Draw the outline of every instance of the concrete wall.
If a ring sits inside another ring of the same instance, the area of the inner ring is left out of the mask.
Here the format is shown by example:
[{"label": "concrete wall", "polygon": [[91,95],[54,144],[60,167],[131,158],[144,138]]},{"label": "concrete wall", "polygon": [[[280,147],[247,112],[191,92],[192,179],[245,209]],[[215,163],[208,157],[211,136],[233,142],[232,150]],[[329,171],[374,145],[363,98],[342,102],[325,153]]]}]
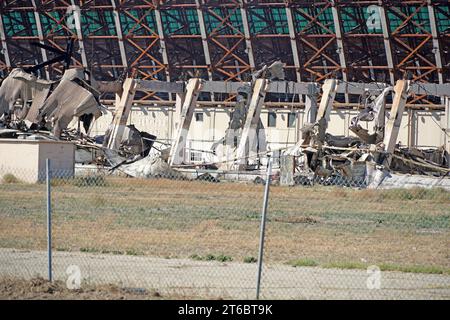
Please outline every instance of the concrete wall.
[{"label": "concrete wall", "polygon": [[0,139],[0,178],[9,173],[12,174],[22,181],[30,183],[34,183],[45,179],[46,161],[47,158],[51,159],[52,175],[67,177],[73,176],[74,170],[74,161],[75,145],[67,142],[41,141],[37,141],[16,139]]},{"label": "concrete wall", "polygon": [[[445,142],[445,134],[441,128],[446,128],[444,111],[431,112],[427,111],[408,110],[404,114],[398,141],[405,145],[409,145],[426,148],[442,146]],[[192,149],[209,150],[213,142],[223,137],[225,131],[228,126],[231,108],[209,107],[211,108],[199,108],[195,111],[203,113],[203,121],[196,121],[195,114],[189,131],[187,146]],[[294,144],[301,136],[299,131],[306,119],[303,110],[293,110],[297,115],[295,127],[288,128],[288,115],[292,109],[262,109],[261,120],[265,127],[265,134],[271,150],[282,148]],[[173,107],[133,107],[128,123],[132,123],[140,130],[146,131],[157,136],[159,140],[170,141],[173,133]],[[335,135],[353,135],[348,128],[352,118],[358,114],[358,110],[333,110],[331,114],[328,132]],[[94,123],[91,135],[103,134],[112,119],[111,114],[102,117]],[[277,113],[276,127],[268,127],[268,111]],[[373,123],[360,122],[362,126],[370,130],[372,129]],[[190,157],[187,153],[186,160]]]}]

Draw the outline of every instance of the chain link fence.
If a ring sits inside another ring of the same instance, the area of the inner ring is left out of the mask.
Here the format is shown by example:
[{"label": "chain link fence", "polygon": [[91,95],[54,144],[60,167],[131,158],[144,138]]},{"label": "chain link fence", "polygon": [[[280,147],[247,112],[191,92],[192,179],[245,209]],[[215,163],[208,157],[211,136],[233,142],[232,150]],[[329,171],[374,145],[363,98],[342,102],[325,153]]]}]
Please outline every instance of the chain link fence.
[{"label": "chain link fence", "polygon": [[[74,176],[63,172],[51,171],[52,232],[52,278],[74,288],[89,284],[112,284],[138,290],[155,290],[166,298],[211,298],[254,299],[256,294],[261,216],[266,176],[241,175],[240,181],[229,181],[222,175],[185,172],[176,176],[160,176],[149,179],[139,179],[100,173],[78,173]],[[329,185],[319,178],[306,185],[301,183],[291,187],[279,186],[278,175],[274,174],[270,185],[260,297],[266,299],[450,299],[450,192],[442,188],[409,188],[374,190],[363,187]],[[31,278],[48,276],[46,185],[44,171],[38,174],[2,168],[0,180],[0,277]]]}]

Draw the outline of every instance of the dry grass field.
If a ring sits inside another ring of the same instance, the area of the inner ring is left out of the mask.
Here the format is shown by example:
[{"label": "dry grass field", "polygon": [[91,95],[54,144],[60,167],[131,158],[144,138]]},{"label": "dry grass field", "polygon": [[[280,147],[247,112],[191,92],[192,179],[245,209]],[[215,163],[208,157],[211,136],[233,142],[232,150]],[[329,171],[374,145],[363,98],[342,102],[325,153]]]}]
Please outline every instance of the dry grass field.
[{"label": "dry grass field", "polygon": [[[163,179],[145,180],[114,177],[102,177],[97,180],[79,178],[53,181],[53,246],[57,250],[152,256],[156,257],[247,262],[254,262],[257,255],[260,215],[263,193],[263,185],[239,183],[214,183],[202,181],[179,181]],[[296,265],[349,268],[358,268],[375,263],[387,270],[450,274],[450,193],[442,189],[355,190],[347,188],[316,186],[312,187],[289,187],[272,186],[270,192],[266,245],[266,261]],[[7,248],[42,250],[46,248],[45,185],[13,182],[0,184],[0,247]]]}]

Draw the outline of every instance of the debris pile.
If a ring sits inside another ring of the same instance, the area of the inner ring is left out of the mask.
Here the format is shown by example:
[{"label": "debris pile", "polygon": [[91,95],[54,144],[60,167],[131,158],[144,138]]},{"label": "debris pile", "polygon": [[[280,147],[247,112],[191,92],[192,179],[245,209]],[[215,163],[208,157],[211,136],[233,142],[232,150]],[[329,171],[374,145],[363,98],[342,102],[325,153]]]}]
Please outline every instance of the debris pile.
[{"label": "debris pile", "polygon": [[[388,124],[385,123],[385,103],[387,95],[395,89],[387,86],[378,96],[368,96],[365,100],[366,107],[352,120],[349,129],[357,136],[336,136],[326,132],[328,121],[326,105],[322,105],[318,112],[320,117],[315,123],[307,124],[301,129],[303,139],[293,147],[288,149],[283,153],[283,157],[293,159],[281,161],[281,169],[282,183],[288,185],[318,183],[328,185],[339,185],[359,187],[378,187],[391,172],[406,174],[417,174],[430,176],[445,177],[450,171],[448,152],[442,147],[425,150],[393,144],[392,141],[396,141],[402,113],[398,110],[396,114],[387,114]],[[373,122],[373,132],[361,127],[360,122]],[[398,99],[399,110],[403,110],[401,104],[406,102]],[[385,129],[390,125],[389,132]],[[395,113],[394,106],[391,112]]]},{"label": "debris pile", "polygon": [[87,132],[92,122],[103,114],[105,109],[99,101],[100,94],[83,79],[83,73],[75,69],[67,69],[60,81],[49,81],[39,79],[34,75],[19,68],[13,70],[0,86],[0,127],[8,129],[15,129],[25,132],[35,133],[40,130],[51,132],[56,139],[60,138],[63,131],[76,116],[82,123]]}]

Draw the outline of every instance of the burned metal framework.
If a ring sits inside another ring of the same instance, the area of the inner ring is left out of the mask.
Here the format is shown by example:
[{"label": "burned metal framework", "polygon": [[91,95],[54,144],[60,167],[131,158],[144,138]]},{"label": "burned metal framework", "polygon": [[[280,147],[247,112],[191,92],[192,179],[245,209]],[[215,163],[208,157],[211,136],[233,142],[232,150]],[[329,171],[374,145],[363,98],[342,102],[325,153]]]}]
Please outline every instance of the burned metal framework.
[{"label": "burned metal framework", "polygon": [[[51,53],[32,45],[35,41],[64,50],[70,38],[75,40],[72,67],[86,67],[96,80],[115,80],[126,72],[131,73],[136,77],[148,80],[174,81],[197,77],[210,80],[235,81],[248,81],[252,73],[263,65],[279,59],[284,62],[287,80],[298,81],[322,81],[328,78],[336,78],[344,81],[393,83],[399,79],[406,78],[416,81],[435,83],[450,82],[450,6],[448,1],[433,0],[379,1],[330,0],[316,1],[288,0],[232,0],[228,1],[212,0],[35,0],[5,0],[0,2],[0,73],[4,75],[13,67],[35,65],[53,57]],[[62,73],[62,67],[57,64],[47,68],[40,76],[53,78]],[[139,99],[165,99],[152,93],[147,93]],[[434,103],[422,95],[412,99],[423,103]]]}]

